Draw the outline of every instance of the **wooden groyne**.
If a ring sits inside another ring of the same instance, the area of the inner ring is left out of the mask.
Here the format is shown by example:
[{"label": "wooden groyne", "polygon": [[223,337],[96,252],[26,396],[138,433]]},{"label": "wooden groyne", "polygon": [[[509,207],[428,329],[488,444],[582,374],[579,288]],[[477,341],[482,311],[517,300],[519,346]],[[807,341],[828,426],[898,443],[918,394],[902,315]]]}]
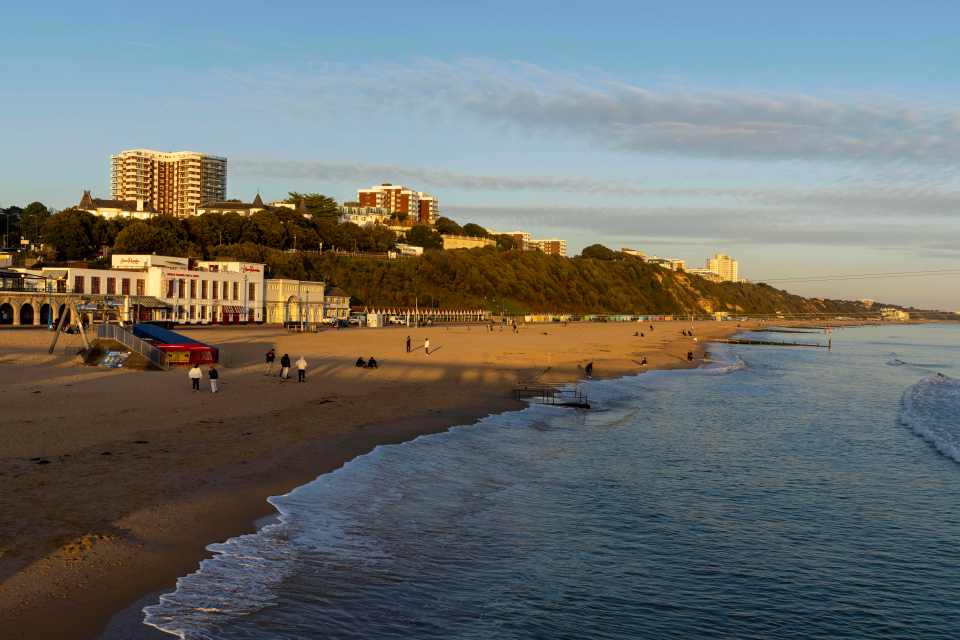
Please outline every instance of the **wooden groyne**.
[{"label": "wooden groyne", "polygon": [[514,391],[518,400],[524,399],[539,404],[576,408],[589,409],[590,405],[586,394],[578,389],[560,389],[547,385],[521,385]]},{"label": "wooden groyne", "polygon": [[711,340],[711,342],[730,344],[768,346],[797,347],[830,348],[830,344],[810,343],[778,341],[771,341],[734,338],[720,339]]},{"label": "wooden groyne", "polygon": [[755,332],[775,333],[796,334],[811,334],[816,335],[821,333],[821,331],[813,330],[790,329],[778,328],[760,328],[751,330]]}]

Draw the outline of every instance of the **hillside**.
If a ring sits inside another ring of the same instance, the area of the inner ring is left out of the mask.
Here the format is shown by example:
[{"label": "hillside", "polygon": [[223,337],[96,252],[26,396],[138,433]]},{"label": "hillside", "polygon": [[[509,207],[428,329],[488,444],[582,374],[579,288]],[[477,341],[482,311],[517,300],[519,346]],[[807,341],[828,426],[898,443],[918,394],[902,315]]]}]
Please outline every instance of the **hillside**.
[{"label": "hillside", "polygon": [[266,262],[272,277],[323,279],[351,293],[355,304],[380,307],[413,306],[477,307],[513,312],[628,313],[679,313],[725,311],[733,313],[855,313],[865,311],[859,302],[806,299],[763,284],[715,283],[681,272],[672,272],[626,255],[612,261],[580,257],[570,259],[531,252],[486,250],[429,251],[420,258],[383,260],[327,254],[297,254],[260,248],[250,244],[225,247],[223,253],[240,258]]}]

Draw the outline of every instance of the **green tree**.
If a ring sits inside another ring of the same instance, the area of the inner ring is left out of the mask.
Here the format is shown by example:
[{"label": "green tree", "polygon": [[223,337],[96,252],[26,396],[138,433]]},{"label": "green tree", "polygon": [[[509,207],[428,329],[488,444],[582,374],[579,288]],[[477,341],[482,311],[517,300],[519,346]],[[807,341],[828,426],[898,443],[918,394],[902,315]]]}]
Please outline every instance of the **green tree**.
[{"label": "green tree", "polygon": [[406,242],[412,245],[424,247],[426,249],[442,249],[443,245],[443,240],[438,232],[425,225],[416,225],[407,232],[406,238]]},{"label": "green tree", "polygon": [[594,244],[586,247],[582,250],[581,255],[584,258],[589,258],[607,261],[615,260],[619,257],[616,252],[601,244]]},{"label": "green tree", "polygon": [[170,228],[143,221],[134,221],[125,227],[117,236],[114,248],[115,253],[153,254],[164,255],[181,256],[185,254],[185,246]]},{"label": "green tree", "polygon": [[435,227],[438,233],[446,235],[463,235],[464,231],[460,225],[451,219],[446,217],[441,216],[436,220]]},{"label": "green tree", "polygon": [[475,223],[467,223],[462,228],[463,234],[468,236],[485,238],[490,236],[485,228]]},{"label": "green tree", "polygon": [[314,219],[319,218],[336,219],[339,214],[338,204],[336,200],[322,194],[316,193],[307,193],[289,192],[289,196],[285,201],[300,206],[301,201],[303,203],[304,213],[311,215]]},{"label": "green tree", "polygon": [[85,211],[70,208],[48,218],[42,227],[42,235],[45,243],[53,248],[58,260],[73,260],[90,259],[96,256],[98,247],[94,231],[97,221],[97,217]]},{"label": "green tree", "polygon": [[21,237],[29,239],[33,243],[39,243],[45,222],[49,219],[50,213],[46,206],[39,202],[32,202],[22,211],[19,217],[19,225]]}]

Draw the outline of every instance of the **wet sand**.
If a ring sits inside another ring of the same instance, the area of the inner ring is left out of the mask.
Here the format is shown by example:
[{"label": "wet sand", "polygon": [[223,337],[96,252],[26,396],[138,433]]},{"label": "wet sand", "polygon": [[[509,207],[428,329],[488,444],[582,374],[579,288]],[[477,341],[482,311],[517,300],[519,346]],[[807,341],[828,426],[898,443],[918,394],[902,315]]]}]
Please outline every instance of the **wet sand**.
[{"label": "wet sand", "polygon": [[[97,638],[114,615],[149,594],[172,589],[177,577],[193,571],[210,543],[253,530],[255,521],[274,512],[265,498],[286,492],[382,444],[397,443],[523,405],[512,396],[519,382],[562,383],[583,378],[582,366],[593,360],[597,378],[640,372],[639,358],[647,356],[649,368],[687,367],[686,352],[694,350],[699,365],[704,341],[736,332],[736,323],[702,322],[693,326],[698,342],[679,333],[690,323],[659,322],[652,333],[645,324],[528,325],[515,335],[508,329],[489,332],[482,326],[418,329],[349,329],[302,335],[271,327],[228,327],[184,330],[188,335],[222,348],[221,393],[211,395],[206,379],[201,393],[192,393],[185,369],[162,372],[107,370],[78,365],[70,355],[80,344],[73,335],[50,356],[45,351],[51,335],[43,330],[0,330],[0,401],[4,418],[0,426],[0,511],[0,638]],[[309,361],[307,384],[263,374],[263,354],[271,347]],[[356,369],[354,360],[374,355],[381,364],[378,370]],[[405,354],[405,336],[412,336],[415,351]],[[429,337],[433,352],[428,356],[421,347]]]}]

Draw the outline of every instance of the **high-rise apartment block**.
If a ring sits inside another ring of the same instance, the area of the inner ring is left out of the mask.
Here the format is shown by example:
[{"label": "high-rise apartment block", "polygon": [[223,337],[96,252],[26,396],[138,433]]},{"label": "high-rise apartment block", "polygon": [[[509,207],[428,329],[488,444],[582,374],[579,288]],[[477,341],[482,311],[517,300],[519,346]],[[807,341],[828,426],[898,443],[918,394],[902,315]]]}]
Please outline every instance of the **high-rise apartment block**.
[{"label": "high-rise apartment block", "polygon": [[195,214],[197,208],[212,202],[226,201],[227,158],[189,151],[165,152],[146,149],[131,149],[111,156],[111,193],[114,200],[142,200],[149,203],[159,213],[178,216],[187,216]]},{"label": "high-rise apartment block", "polygon": [[721,281],[734,282],[739,282],[738,261],[734,260],[728,255],[718,253],[707,260],[706,268],[717,275]]},{"label": "high-rise apartment block", "polygon": [[382,208],[393,214],[405,216],[405,221],[409,224],[415,223],[433,225],[439,215],[439,200],[434,196],[424,192],[418,192],[401,185],[394,185],[387,182],[367,189],[362,189],[357,191],[357,199],[360,207],[371,207]]}]

